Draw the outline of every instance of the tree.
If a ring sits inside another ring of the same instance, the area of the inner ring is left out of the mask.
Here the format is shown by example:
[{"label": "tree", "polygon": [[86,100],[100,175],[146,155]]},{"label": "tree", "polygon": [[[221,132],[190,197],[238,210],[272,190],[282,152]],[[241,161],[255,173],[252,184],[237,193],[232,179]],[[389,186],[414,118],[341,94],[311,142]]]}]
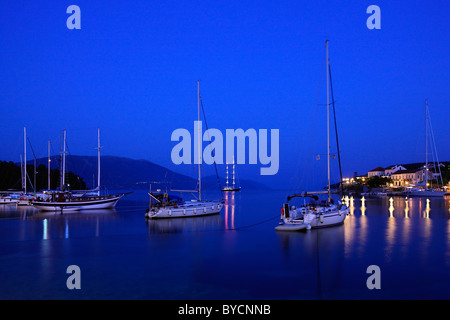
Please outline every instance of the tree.
[{"label": "tree", "polygon": [[[22,169],[17,165],[12,162],[0,161],[0,190],[6,190],[11,189],[22,190]],[[48,189],[48,171],[47,167],[43,165],[39,165],[36,169],[36,190]],[[70,189],[76,189],[81,190],[86,189],[86,184],[81,177],[69,171],[66,175],[66,185],[70,186]],[[60,182],[60,173],[59,169],[51,169],[50,175],[51,179],[51,189],[58,189]],[[33,174],[34,170],[34,165],[27,165],[27,171],[30,181],[27,178],[27,190],[34,190],[30,182],[34,182],[34,178]]]},{"label": "tree", "polygon": [[373,176],[369,178],[368,177],[367,183],[366,181],[368,187],[373,188],[377,188],[388,185],[389,184],[392,182],[392,179],[385,177],[377,176]]}]

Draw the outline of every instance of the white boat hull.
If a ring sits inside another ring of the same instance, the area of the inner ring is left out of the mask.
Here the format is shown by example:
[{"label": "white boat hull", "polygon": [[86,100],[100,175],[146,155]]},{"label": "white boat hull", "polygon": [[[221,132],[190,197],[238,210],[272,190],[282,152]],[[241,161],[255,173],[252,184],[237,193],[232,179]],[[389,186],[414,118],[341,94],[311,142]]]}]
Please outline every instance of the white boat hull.
[{"label": "white boat hull", "polygon": [[366,193],[361,193],[361,196],[367,197],[369,198],[374,197],[378,198],[379,197],[386,197],[387,195],[387,193],[385,192],[364,192]]},{"label": "white boat hull", "polygon": [[33,201],[32,206],[42,211],[77,211],[81,210],[102,209],[109,209],[114,208],[117,203],[123,195],[113,197],[104,199],[88,201],[77,201],[55,202],[49,202],[41,201],[43,202]]},{"label": "white boat hull", "polygon": [[4,204],[2,205],[15,204],[19,202],[19,200],[18,199],[4,198],[0,198],[0,205]]},{"label": "white boat hull", "polygon": [[210,215],[221,213],[220,212],[223,206],[222,202],[218,202],[210,201],[212,202],[192,203],[187,203],[182,205],[159,208],[154,208],[146,213],[146,218],[152,219],[171,218],[175,218],[194,217]]},{"label": "white boat hull", "polygon": [[445,195],[445,191],[437,191],[425,190],[423,191],[408,191],[404,192],[404,195],[412,197],[442,197]]},{"label": "white boat hull", "polygon": [[30,202],[31,200],[26,199],[22,199],[18,201],[17,204],[19,206],[30,206]]},{"label": "white boat hull", "polygon": [[311,227],[312,228],[316,228],[332,226],[337,225],[344,223],[346,217],[349,213],[349,209],[347,208],[343,210],[337,210],[328,212],[320,213],[316,213],[314,217],[309,221],[307,222]]},{"label": "white boat hull", "polygon": [[297,223],[280,223],[280,225],[274,228],[278,231],[298,231],[311,228],[311,226],[305,223],[301,222]]},{"label": "white boat hull", "polygon": [[318,210],[320,211],[310,210],[304,214],[302,218],[296,218],[300,216],[299,212],[295,210],[291,212],[292,218],[286,218],[284,217],[282,222],[275,229],[279,231],[297,231],[306,229],[328,227],[343,224],[346,218],[349,213],[349,209],[345,206],[340,209],[328,210]]},{"label": "white boat hull", "polygon": [[34,196],[26,195],[16,195],[18,196],[0,198],[0,204],[14,204],[20,206],[26,206],[30,205],[30,201],[34,199]]}]

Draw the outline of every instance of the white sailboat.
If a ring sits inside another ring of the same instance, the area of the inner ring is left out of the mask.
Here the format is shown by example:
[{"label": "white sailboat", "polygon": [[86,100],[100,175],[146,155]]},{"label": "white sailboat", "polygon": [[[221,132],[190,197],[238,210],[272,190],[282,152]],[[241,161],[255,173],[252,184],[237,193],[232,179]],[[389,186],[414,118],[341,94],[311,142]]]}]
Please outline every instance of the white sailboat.
[{"label": "white sailboat", "polygon": [[[349,213],[349,208],[340,202],[334,203],[331,194],[330,153],[330,99],[329,95],[330,91],[330,82],[331,78],[328,53],[328,40],[326,40],[326,52],[327,96],[327,162],[328,180],[327,191],[311,192],[304,192],[300,194],[295,194],[287,197],[287,203],[284,204],[281,210],[281,221],[275,229],[279,231],[296,231],[306,229],[325,227],[342,224]],[[304,201],[302,205],[298,208],[293,205],[289,206],[289,201],[296,197],[301,197]],[[325,194],[327,199],[319,202],[319,194]],[[313,200],[309,202],[305,201],[310,198]],[[341,179],[340,188],[342,185],[342,174]],[[338,155],[339,153],[339,144],[338,146]]]},{"label": "white sailboat", "polygon": [[233,156],[232,167],[232,183],[230,186],[229,181],[229,176],[228,161],[226,164],[226,185],[220,190],[227,192],[234,192],[242,190],[240,189],[242,188],[238,185],[236,185],[236,166],[234,162],[234,158]]},{"label": "white sailboat", "polygon": [[[425,165],[423,171],[423,182],[419,185],[414,186],[410,186],[403,192],[405,196],[416,197],[443,197],[446,192],[439,187],[439,183],[443,186],[443,181],[438,157],[432,129],[427,100],[425,100],[425,117],[426,121],[425,132],[425,144],[426,146],[425,151]],[[428,156],[429,152],[429,137],[432,139],[430,146],[434,161],[430,167]],[[432,188],[430,185],[432,180],[436,175],[436,187]],[[434,168],[434,173],[429,169]]]},{"label": "white sailboat", "polygon": [[5,205],[18,204],[20,198],[20,194],[15,192],[11,194],[7,193],[5,193],[0,195],[0,205],[4,204]]},{"label": "white sailboat", "polygon": [[66,131],[64,130],[63,146],[62,153],[62,164],[61,191],[53,192],[46,193],[46,199],[40,198],[30,202],[34,207],[42,211],[67,211],[75,211],[93,209],[107,209],[114,208],[117,203],[125,194],[108,195],[100,196],[100,189],[100,129],[98,129],[98,176],[97,195],[88,194],[82,195],[76,195],[69,191],[64,191],[65,185],[65,159]]},{"label": "white sailboat", "polygon": [[[23,193],[18,196],[16,205],[21,206],[29,206],[31,202],[31,201],[35,199],[35,195],[28,194],[27,191],[27,179],[29,179],[29,177],[27,171],[27,134],[26,127],[24,127],[24,159],[22,173],[22,183]],[[34,171],[36,172],[36,167],[35,165]],[[30,184],[32,184],[31,181],[30,179]],[[22,163],[21,166],[22,168]]]},{"label": "white sailboat", "polygon": [[[149,193],[150,199],[150,203],[149,207],[146,211],[145,217],[149,219],[174,218],[194,217],[211,215],[220,213],[224,203],[224,200],[216,200],[210,201],[206,200],[202,200],[201,161],[201,148],[199,148],[198,160],[198,190],[170,190],[176,192],[188,192],[192,194],[198,193],[198,199],[187,201],[181,199],[170,197],[167,193],[159,194],[155,194],[150,191]],[[199,81],[197,81],[198,105],[198,121],[200,121],[200,96]],[[200,125],[198,131],[198,145],[201,146],[201,139],[202,135],[200,131]]]}]

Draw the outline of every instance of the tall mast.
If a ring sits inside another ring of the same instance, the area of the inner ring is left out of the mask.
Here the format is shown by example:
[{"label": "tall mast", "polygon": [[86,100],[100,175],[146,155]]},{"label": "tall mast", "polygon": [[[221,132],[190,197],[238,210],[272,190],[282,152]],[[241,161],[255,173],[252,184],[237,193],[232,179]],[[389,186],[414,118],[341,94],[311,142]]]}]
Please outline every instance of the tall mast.
[{"label": "tall mast", "polygon": [[233,189],[235,186],[235,167],[234,156],[233,158],[233,164],[232,162],[233,168]]},{"label": "tall mast", "polygon": [[[201,130],[200,125],[198,125],[198,160],[199,158],[198,165],[198,175],[199,193],[199,201],[201,201],[201,148]],[[198,87],[198,124],[201,124],[200,123],[200,92],[199,85],[200,81],[198,79],[197,83]]]},{"label": "tall mast", "polygon": [[[432,150],[432,154],[434,152],[435,154],[437,165],[438,170],[436,170],[436,163],[435,166],[435,173],[439,173],[439,175],[442,187],[444,186],[441,169],[440,170],[440,165],[438,155],[434,137],[434,135],[432,127],[431,117],[428,106],[427,105],[428,113],[428,118],[429,134],[431,142],[430,145]],[[437,177],[436,180],[437,188],[439,185],[439,180]]]},{"label": "tall mast", "polygon": [[66,130],[64,130],[63,133],[63,143],[62,160],[62,189],[60,190],[65,190],[65,163],[66,145]]},{"label": "tall mast", "polygon": [[50,156],[51,143],[49,139],[48,141],[48,190],[51,190],[51,182],[50,180],[51,170],[50,166],[51,162],[51,154]]},{"label": "tall mast", "polygon": [[63,181],[62,177],[63,159],[62,155],[63,153],[63,131],[61,131],[61,139],[60,158],[61,163],[60,164],[60,189],[62,192],[63,188]]},{"label": "tall mast", "polygon": [[226,186],[228,186],[229,175],[228,166],[228,161],[226,164]]},{"label": "tall mast", "polygon": [[98,148],[97,146],[98,153],[98,174],[97,181],[98,187],[97,185],[98,191],[98,196],[100,196],[100,152],[102,147],[100,145],[100,128],[98,128]]},{"label": "tall mast", "polygon": [[34,195],[36,195],[36,191],[37,191],[36,187],[37,187],[36,183],[36,179],[37,169],[36,171],[37,165],[37,160],[34,153],[33,148],[32,150],[34,158],[34,181],[33,179],[34,187],[33,185],[34,191]]},{"label": "tall mast", "polygon": [[426,122],[426,131],[425,135],[426,145],[426,157],[425,176],[425,189],[428,189],[428,108],[427,99],[425,100],[426,108],[426,114],[425,118]]},{"label": "tall mast", "polygon": [[340,179],[339,188],[341,199],[343,194],[343,189],[342,184],[343,186],[342,171],[341,162],[340,151],[338,135],[337,121],[336,118],[335,103],[333,89],[331,67],[329,63],[329,75],[330,83],[331,99],[331,103],[333,107],[334,123],[336,139],[337,152],[338,156],[339,172]]},{"label": "tall mast", "polygon": [[20,154],[21,168],[21,172],[22,184],[22,188],[24,188],[24,181],[25,183],[24,176],[24,169],[23,165],[22,154]]},{"label": "tall mast", "polygon": [[26,149],[26,138],[27,136],[26,131],[26,127],[24,127],[24,192],[26,195],[27,191],[27,166],[26,168],[27,163]]},{"label": "tall mast", "polygon": [[326,40],[326,67],[327,89],[327,156],[328,178],[328,202],[330,202],[331,198],[330,173],[330,127],[329,106],[329,75],[328,77],[329,69],[329,65],[328,44],[328,40]]}]

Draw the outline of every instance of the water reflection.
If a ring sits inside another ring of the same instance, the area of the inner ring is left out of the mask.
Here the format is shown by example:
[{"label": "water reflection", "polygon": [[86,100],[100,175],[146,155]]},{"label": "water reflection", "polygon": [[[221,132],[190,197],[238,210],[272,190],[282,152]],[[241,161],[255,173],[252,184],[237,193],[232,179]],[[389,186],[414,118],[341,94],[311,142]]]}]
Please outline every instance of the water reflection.
[{"label": "water reflection", "polygon": [[146,219],[146,223],[148,227],[149,234],[179,233],[186,232],[198,232],[205,231],[218,230],[223,229],[223,221],[219,213],[214,215],[194,217],[179,218],[157,219]]},{"label": "water reflection", "polygon": [[430,200],[428,199],[426,199],[426,207],[423,213],[425,219],[426,217],[427,219],[429,218],[429,214],[431,210],[430,205]]},{"label": "water reflection", "polygon": [[361,206],[360,211],[361,209],[361,215],[364,216],[365,216],[366,209],[365,204],[365,200],[364,195],[361,199]]},{"label": "water reflection", "polygon": [[447,213],[450,217],[450,194],[448,195],[446,195],[445,198],[445,208],[448,210],[445,210],[449,213]]},{"label": "water reflection", "polygon": [[91,231],[94,224],[94,233],[96,237],[100,237],[100,224],[102,220],[117,217],[117,211],[113,209],[86,210],[73,212],[66,212],[62,214],[59,212],[46,212],[40,211],[30,206],[0,206],[0,219],[4,219],[28,221],[33,223],[23,223],[17,230],[19,235],[13,235],[18,237],[19,240],[25,240],[38,237],[44,240],[55,238],[63,238],[68,239],[71,235],[71,229],[80,229],[84,232],[87,230],[86,225]]},{"label": "water reflection", "polygon": [[[81,224],[87,224],[92,227],[93,223],[95,226],[94,233],[95,237],[100,237],[100,227],[101,221],[108,220],[118,216],[116,209],[99,209],[97,210],[89,210],[77,212],[63,213],[65,214],[55,213],[39,212],[39,213],[29,217],[29,219],[36,220],[42,220],[46,224],[50,224],[55,227],[55,232],[58,231],[60,237],[64,237],[65,239],[69,239],[72,233],[71,230],[77,228]],[[49,239],[48,235],[45,239]]]},{"label": "water reflection", "polygon": [[408,197],[406,197],[405,202],[405,208],[404,210],[405,214],[405,218],[408,218],[409,208],[409,201]]},{"label": "water reflection", "polygon": [[350,215],[354,215],[354,211],[355,209],[354,204],[354,200],[353,195],[351,198],[350,196],[349,207],[350,211]]},{"label": "water reflection", "polygon": [[363,258],[365,250],[368,240],[368,218],[365,214],[366,209],[365,204],[365,200],[361,205],[361,217],[358,219],[354,218],[359,222],[359,231],[357,236],[358,240],[357,254],[359,258]]},{"label": "water reflection", "polygon": [[305,250],[308,254],[316,254],[316,252],[323,244],[327,252],[331,254],[332,248],[336,249],[340,252],[342,248],[341,244],[338,244],[343,237],[341,236],[344,232],[344,225],[339,226],[315,229],[305,232],[276,232],[279,237],[282,251],[288,256],[294,252],[298,252],[299,247],[303,248],[301,251]]},{"label": "water reflection", "polygon": [[225,229],[234,229],[235,227],[234,223],[236,204],[235,197],[236,193],[234,192],[224,192],[224,196],[225,200],[224,207],[225,216],[224,220],[225,224]]},{"label": "water reflection", "polygon": [[286,267],[282,269],[283,278],[287,278],[290,280],[286,283],[288,290],[293,291],[293,295],[304,295],[311,299],[327,299],[330,293],[341,286],[345,286],[347,279],[344,273],[345,263],[345,255],[342,254],[345,246],[343,242],[345,229],[344,225],[334,227],[309,230],[308,232],[277,232],[280,242],[280,247]]},{"label": "water reflection", "polygon": [[17,206],[13,204],[9,204],[7,205],[4,204],[0,205],[0,219],[7,218],[18,218],[25,219],[29,216],[39,212],[38,210],[31,206]]},{"label": "water reflection", "polygon": [[115,208],[110,209],[85,210],[80,211],[66,212],[62,214],[60,212],[48,211],[42,211],[34,210],[33,212],[29,212],[25,218],[28,220],[41,220],[45,219],[66,221],[79,219],[90,220],[97,218],[117,216],[117,212]]},{"label": "water reflection", "polygon": [[389,200],[390,205],[389,206],[389,213],[390,213],[389,217],[393,217],[394,215],[394,209],[395,211],[393,204],[393,199],[392,196]]},{"label": "water reflection", "polygon": [[384,251],[385,255],[385,259],[387,262],[391,262],[396,238],[396,222],[397,222],[394,216],[394,211],[393,200],[391,197],[389,200],[390,205],[389,206],[389,215],[385,232],[385,246]]},{"label": "water reflection", "polygon": [[[350,259],[363,259],[376,260],[375,256],[380,247],[382,255],[376,259],[382,259],[380,263],[385,262],[394,263],[398,261],[403,261],[413,260],[422,264],[427,264],[432,257],[438,255],[448,267],[450,263],[450,217],[449,213],[450,199],[434,198],[429,199],[421,198],[390,197],[392,198],[367,199],[363,198],[349,201],[351,215],[345,220],[342,230],[344,257]],[[284,251],[289,252],[293,241],[307,242],[303,232],[303,237],[299,235],[282,235],[280,245]],[[309,230],[305,234],[314,234],[315,230]],[[442,239],[443,234],[446,240],[443,246]]]},{"label": "water reflection", "polygon": [[446,254],[446,261],[445,259],[446,265],[450,265],[450,220],[447,220],[447,236],[446,247],[446,251],[445,256]]}]

